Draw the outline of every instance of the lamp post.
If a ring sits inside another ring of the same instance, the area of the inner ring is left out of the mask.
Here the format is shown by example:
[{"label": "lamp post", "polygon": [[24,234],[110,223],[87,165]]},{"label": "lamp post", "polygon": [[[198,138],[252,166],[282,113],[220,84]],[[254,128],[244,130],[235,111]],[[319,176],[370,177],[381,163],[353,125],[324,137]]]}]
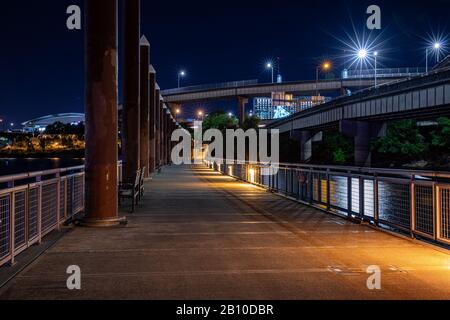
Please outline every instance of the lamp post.
[{"label": "lamp post", "polygon": [[178,107],[175,111],[175,121],[178,122],[178,116],[181,112],[181,111]]},{"label": "lamp post", "polygon": [[[438,63],[440,59],[439,55],[441,47],[441,43],[439,42],[435,42],[432,47],[435,51],[436,49],[437,61]],[[426,73],[428,73],[428,63],[429,47],[427,47],[426,50]]]},{"label": "lamp post", "polygon": [[271,83],[274,83],[274,67],[272,63],[267,63],[266,68],[271,70]]},{"label": "lamp post", "polygon": [[376,50],[374,53],[374,67],[375,79],[374,84],[375,82],[375,87],[377,87],[377,61],[378,53]]},{"label": "lamp post", "polygon": [[317,66],[316,69],[316,96],[320,95],[319,94],[318,84],[319,82],[319,72],[321,68],[324,71],[328,71],[331,67],[331,63],[329,62],[323,62],[323,63]]},{"label": "lamp post", "polygon": [[178,88],[180,88],[181,84],[181,78],[186,76],[186,72],[184,71],[180,71],[178,74]]},{"label": "lamp post", "polygon": [[203,117],[204,115],[203,111],[198,111],[198,116],[201,121],[203,121]]}]

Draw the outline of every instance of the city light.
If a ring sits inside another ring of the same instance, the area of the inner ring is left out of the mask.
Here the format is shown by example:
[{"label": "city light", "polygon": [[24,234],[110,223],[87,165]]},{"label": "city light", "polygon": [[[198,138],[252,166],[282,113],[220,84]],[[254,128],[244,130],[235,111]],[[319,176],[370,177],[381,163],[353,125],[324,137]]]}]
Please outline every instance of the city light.
[{"label": "city light", "polygon": [[330,70],[332,66],[332,63],[329,61],[325,61],[316,67],[316,96],[320,95],[319,94],[318,86],[319,78],[319,69],[322,69],[323,72],[326,72]]},{"label": "city light", "polygon": [[266,68],[270,70],[271,70],[271,83],[274,83],[274,68],[273,63],[269,62],[266,64]]},{"label": "city light", "polygon": [[434,47],[433,45],[434,49],[440,49],[441,48],[441,44],[438,42],[434,43]]},{"label": "city light", "polygon": [[186,72],[183,70],[181,70],[178,74],[178,88],[180,88],[181,84],[181,78],[185,77],[186,76]]},{"label": "city light", "polygon": [[230,117],[233,117],[233,113],[229,112],[231,113],[228,113],[229,118]]},{"label": "city light", "polygon": [[256,182],[255,177],[255,170],[253,169],[249,169],[249,180],[251,183],[255,183]]},{"label": "city light", "polygon": [[368,53],[366,49],[362,48],[363,49],[359,49],[357,53],[358,58],[361,59],[365,59],[367,57]]}]

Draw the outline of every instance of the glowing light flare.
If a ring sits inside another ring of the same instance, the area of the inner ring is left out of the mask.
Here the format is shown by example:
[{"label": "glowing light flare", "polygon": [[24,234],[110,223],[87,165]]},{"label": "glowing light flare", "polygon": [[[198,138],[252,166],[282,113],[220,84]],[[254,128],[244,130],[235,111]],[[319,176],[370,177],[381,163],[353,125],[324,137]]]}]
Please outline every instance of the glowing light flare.
[{"label": "glowing light flare", "polygon": [[368,53],[367,49],[361,48],[363,49],[359,49],[357,53],[358,58],[361,59],[365,59],[367,57]]},{"label": "glowing light flare", "polygon": [[255,177],[255,169],[251,168],[248,173],[249,173],[249,182],[254,183],[256,182]]}]

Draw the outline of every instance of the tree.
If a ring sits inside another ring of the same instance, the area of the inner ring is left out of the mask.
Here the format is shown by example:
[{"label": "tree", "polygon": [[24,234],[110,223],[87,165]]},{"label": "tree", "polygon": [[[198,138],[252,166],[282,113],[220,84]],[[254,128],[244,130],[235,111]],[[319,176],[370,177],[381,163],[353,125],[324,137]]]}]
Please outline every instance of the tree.
[{"label": "tree", "polygon": [[51,124],[46,127],[45,132],[48,134],[64,134],[66,130],[66,126],[64,123],[60,122],[56,122],[52,124]]},{"label": "tree", "polygon": [[210,114],[204,119],[203,124],[203,130],[213,129],[217,129],[223,131],[227,129],[236,129],[238,124],[238,121],[236,117],[231,117],[226,113],[223,111],[217,111]]},{"label": "tree", "polygon": [[313,145],[313,155],[315,162],[326,164],[335,164],[340,165],[349,164],[353,158],[354,154],[354,148],[352,139],[347,137],[343,134],[339,132],[335,131],[329,132],[323,132],[323,137],[321,142]]},{"label": "tree", "polygon": [[433,148],[444,151],[450,151],[450,119],[446,117],[442,117],[437,119],[438,124],[438,128],[434,131],[431,134],[431,144]]},{"label": "tree", "polygon": [[395,162],[404,161],[417,160],[417,158],[422,158],[428,148],[428,144],[425,142],[425,138],[421,134],[414,120],[403,120],[392,123],[388,127],[386,137],[376,139],[372,145],[373,150],[390,158],[390,160]]},{"label": "tree", "polygon": [[261,122],[261,119],[255,115],[251,115],[253,116],[246,117],[242,126],[243,129],[246,130],[253,129],[258,130]]}]

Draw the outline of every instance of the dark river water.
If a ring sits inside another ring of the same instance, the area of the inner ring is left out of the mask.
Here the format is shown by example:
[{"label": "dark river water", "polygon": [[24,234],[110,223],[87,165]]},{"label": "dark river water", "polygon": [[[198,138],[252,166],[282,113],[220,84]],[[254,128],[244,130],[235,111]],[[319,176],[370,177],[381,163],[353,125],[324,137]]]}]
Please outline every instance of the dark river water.
[{"label": "dark river water", "polygon": [[84,163],[84,159],[78,158],[43,158],[45,159],[27,158],[24,159],[20,158],[14,158],[12,159],[0,159],[0,176],[22,173],[29,172],[69,167],[83,165]]}]

